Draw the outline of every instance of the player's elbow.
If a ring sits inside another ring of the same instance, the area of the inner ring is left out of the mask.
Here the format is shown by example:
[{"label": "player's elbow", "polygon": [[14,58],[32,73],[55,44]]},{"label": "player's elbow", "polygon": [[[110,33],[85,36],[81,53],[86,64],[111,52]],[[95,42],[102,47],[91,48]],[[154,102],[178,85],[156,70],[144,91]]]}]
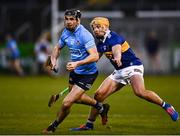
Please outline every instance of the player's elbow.
[{"label": "player's elbow", "polygon": [[99,55],[97,54],[93,54],[93,61],[98,61],[99,59]]},{"label": "player's elbow", "polygon": [[54,48],[54,51],[57,52],[61,49],[60,48],[57,44]]},{"label": "player's elbow", "polygon": [[53,50],[52,53],[52,57],[53,55],[56,59],[59,55],[60,53],[60,47],[56,45]]}]

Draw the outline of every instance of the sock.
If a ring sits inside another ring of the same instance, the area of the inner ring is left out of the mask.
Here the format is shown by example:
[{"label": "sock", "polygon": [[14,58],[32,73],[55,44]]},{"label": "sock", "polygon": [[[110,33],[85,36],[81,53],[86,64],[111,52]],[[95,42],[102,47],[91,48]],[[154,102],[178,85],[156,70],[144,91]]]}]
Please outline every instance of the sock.
[{"label": "sock", "polygon": [[87,122],[88,123],[89,123],[93,124],[94,122],[94,120],[92,120],[88,119]]},{"label": "sock", "polygon": [[162,108],[164,108],[166,103],[163,101],[162,106],[161,104]]},{"label": "sock", "polygon": [[86,123],[86,127],[91,128],[93,128],[93,121],[91,121],[88,119]]},{"label": "sock", "polygon": [[103,109],[103,107],[102,103],[97,102],[94,106],[99,112],[100,113],[102,113]]},{"label": "sock", "polygon": [[60,123],[56,120],[50,125],[54,128],[58,128],[57,127]]},{"label": "sock", "polygon": [[171,106],[169,103],[163,102],[162,104],[162,108],[166,110],[167,108]]}]

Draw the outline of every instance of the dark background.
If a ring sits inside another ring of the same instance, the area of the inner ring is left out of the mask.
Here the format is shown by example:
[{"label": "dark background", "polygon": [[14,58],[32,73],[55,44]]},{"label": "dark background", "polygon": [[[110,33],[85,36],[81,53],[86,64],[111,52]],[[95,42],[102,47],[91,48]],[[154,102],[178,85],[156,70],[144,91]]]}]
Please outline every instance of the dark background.
[{"label": "dark background", "polygon": [[[51,0],[1,0],[0,3],[0,42],[4,41],[4,37],[5,33],[9,32],[13,32],[15,33],[19,32],[18,39],[18,40],[30,42],[35,41],[40,34],[43,30],[48,29],[49,31],[51,24]],[[103,11],[115,11],[119,10],[124,12],[127,18],[128,17],[133,17],[136,10],[180,10],[180,1],[178,0],[60,0],[59,3],[59,10],[63,11],[69,8],[78,8],[85,11],[96,11],[94,10]],[[25,31],[24,33],[21,31]]]}]

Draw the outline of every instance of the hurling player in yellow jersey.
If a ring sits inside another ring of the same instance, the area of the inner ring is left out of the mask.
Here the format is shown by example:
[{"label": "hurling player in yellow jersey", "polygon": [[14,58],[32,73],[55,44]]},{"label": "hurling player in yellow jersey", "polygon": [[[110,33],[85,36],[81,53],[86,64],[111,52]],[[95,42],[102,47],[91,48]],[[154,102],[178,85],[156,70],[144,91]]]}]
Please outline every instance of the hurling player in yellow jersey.
[{"label": "hurling player in yellow jersey", "polygon": [[[97,47],[97,49],[101,57],[104,53],[108,59],[109,59],[114,68],[115,68],[114,72],[105,79],[95,93],[94,97],[97,101],[102,102],[108,97],[112,94],[121,89],[125,86],[129,84],[130,84],[135,95],[141,98],[157,105],[161,107],[169,114],[173,121],[177,121],[179,117],[178,112],[176,112],[172,105],[169,104],[164,101],[154,92],[145,88],[144,79],[143,77],[144,69],[143,65],[141,61],[135,54],[130,47],[128,43],[125,39],[125,38],[115,32],[109,30],[109,21],[107,18],[103,17],[97,17],[92,20],[92,21],[90,25],[95,36],[98,40]],[[97,114],[98,116],[98,110],[93,107],[92,107],[86,124],[81,126],[77,128],[72,128],[71,130],[77,131],[82,130],[89,130],[93,129],[93,122],[95,121]],[[106,125],[107,121],[107,116],[106,118],[102,118],[102,124]]]}]

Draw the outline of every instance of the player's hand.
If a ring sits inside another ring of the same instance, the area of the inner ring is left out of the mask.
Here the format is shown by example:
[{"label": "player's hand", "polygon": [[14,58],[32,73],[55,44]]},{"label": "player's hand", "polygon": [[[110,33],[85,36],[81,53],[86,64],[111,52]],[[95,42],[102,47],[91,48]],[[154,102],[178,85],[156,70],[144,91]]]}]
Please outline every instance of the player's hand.
[{"label": "player's hand", "polygon": [[44,64],[44,70],[47,72],[49,72],[53,70],[53,71],[57,73],[58,71],[58,69],[56,67],[56,61],[58,60],[54,59],[51,59],[51,55],[50,57],[49,55],[45,63]]},{"label": "player's hand", "polygon": [[48,56],[44,64],[44,68],[51,69],[52,68],[51,57],[52,56]]},{"label": "player's hand", "polygon": [[68,71],[72,71],[78,66],[78,62],[68,62],[66,66],[66,67]]},{"label": "player's hand", "polygon": [[120,59],[119,59],[113,58],[115,59],[111,59],[118,65],[119,68],[122,64],[122,63]]},{"label": "player's hand", "polygon": [[52,56],[50,57],[52,66],[51,65],[51,70],[57,69],[56,68],[57,59],[54,57]]}]

